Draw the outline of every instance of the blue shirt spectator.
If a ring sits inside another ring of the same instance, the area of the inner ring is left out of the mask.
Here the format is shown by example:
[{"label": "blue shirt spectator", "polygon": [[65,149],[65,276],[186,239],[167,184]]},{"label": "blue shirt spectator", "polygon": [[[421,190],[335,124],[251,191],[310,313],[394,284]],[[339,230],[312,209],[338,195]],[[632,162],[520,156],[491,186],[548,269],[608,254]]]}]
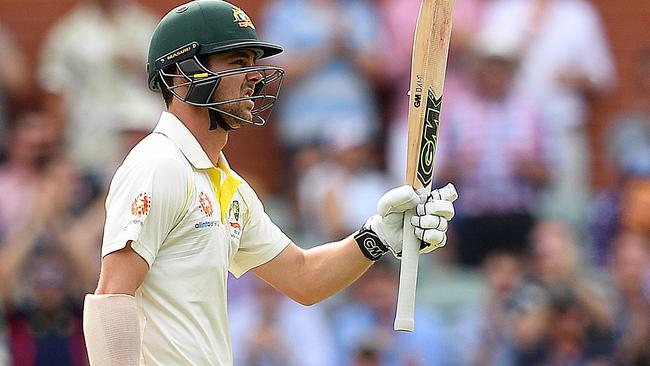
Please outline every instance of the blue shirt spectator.
[{"label": "blue shirt spectator", "polygon": [[319,142],[332,131],[350,127],[362,128],[367,134],[376,129],[376,106],[369,77],[379,45],[377,14],[375,8],[367,1],[280,0],[272,4],[266,13],[264,34],[268,41],[284,45],[285,52],[276,60],[287,69],[286,83],[276,120],[281,142],[290,149],[296,149],[310,143]]},{"label": "blue shirt spectator", "polygon": [[416,330],[410,333],[392,331],[397,293],[397,270],[391,266],[391,262],[386,259],[376,262],[352,289],[352,297],[333,313],[333,322],[336,338],[338,343],[336,348],[340,358],[338,365],[355,365],[369,353],[373,353],[378,364],[383,366],[402,365],[420,366],[431,365],[439,366],[448,364],[447,358],[449,353],[445,343],[444,323],[437,314],[417,305],[415,314]]}]

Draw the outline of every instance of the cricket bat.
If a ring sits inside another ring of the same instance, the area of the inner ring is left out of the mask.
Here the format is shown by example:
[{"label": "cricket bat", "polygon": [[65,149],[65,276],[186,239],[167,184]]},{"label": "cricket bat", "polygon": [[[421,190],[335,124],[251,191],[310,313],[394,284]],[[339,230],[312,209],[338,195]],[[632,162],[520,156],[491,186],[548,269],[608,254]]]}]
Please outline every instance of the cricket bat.
[{"label": "cricket bat", "polygon": [[[443,89],[451,31],[453,8],[456,0],[423,0],[419,12],[415,33],[412,57],[409,98],[406,184],[413,186],[417,192],[430,192],[432,183]],[[405,213],[404,222],[404,233],[396,316],[394,326],[395,331],[414,331],[414,316],[420,240],[415,237],[413,227],[410,222],[415,210],[411,210]]]}]

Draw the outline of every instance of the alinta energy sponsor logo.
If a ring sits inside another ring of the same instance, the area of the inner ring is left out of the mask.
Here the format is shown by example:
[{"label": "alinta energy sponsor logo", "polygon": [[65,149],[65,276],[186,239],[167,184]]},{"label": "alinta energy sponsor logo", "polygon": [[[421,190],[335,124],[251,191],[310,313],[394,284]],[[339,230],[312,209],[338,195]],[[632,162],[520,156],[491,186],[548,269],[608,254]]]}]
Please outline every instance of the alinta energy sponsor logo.
[{"label": "alinta energy sponsor logo", "polygon": [[122,227],[122,231],[125,231],[129,229],[129,227],[134,226],[132,225],[143,226],[144,224],[144,222],[142,220],[138,219],[133,219],[128,222]]},{"label": "alinta energy sponsor logo", "polygon": [[197,223],[194,225],[195,229],[200,229],[218,226],[219,225],[218,221],[205,221]]},{"label": "alinta energy sponsor logo", "polygon": [[[199,195],[199,207],[206,217],[211,218],[214,213],[214,207],[210,198],[206,193],[202,192]],[[199,222],[194,225],[195,229],[200,229],[218,226],[220,222],[213,220],[203,221]]]},{"label": "alinta energy sponsor logo", "polygon": [[147,193],[143,191],[143,193],[138,194],[132,202],[130,211],[133,216],[140,217],[146,216],[149,212],[151,205],[151,200]]}]

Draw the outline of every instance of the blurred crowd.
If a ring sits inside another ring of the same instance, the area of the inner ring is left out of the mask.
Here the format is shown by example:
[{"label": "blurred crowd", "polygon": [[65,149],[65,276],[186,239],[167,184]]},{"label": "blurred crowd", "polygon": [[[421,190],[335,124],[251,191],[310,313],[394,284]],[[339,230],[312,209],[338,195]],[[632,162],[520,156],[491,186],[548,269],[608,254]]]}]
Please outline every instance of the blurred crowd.
[{"label": "blurred crowd", "polygon": [[[309,309],[292,302],[250,274],[230,282],[230,318],[236,366],[346,365],[353,366],[650,365],[650,45],[635,58],[635,93],[608,120],[605,141],[590,141],[588,131],[593,103],[611,94],[617,84],[616,67],[600,16],[590,0],[458,0],[456,8],[436,160],[435,185],[454,182],[460,194],[447,246],[421,260],[416,326],[414,333],[393,333],[399,261],[385,257],[347,291]],[[149,38],[157,22],[157,14],[130,0],[82,0],[50,29],[39,55],[36,78],[29,74],[22,49],[11,32],[0,23],[0,312],[0,365],[87,365],[81,325],[81,297],[95,289],[99,267],[105,196],[111,175],[128,151],[153,128],[164,106],[160,96],[147,91],[144,67]],[[285,53],[269,61],[286,69],[286,82],[267,132],[282,148],[282,190],[268,191],[250,177],[271,217],[300,245],[307,247],[344,237],[361,226],[385,191],[402,183],[405,169],[407,97],[412,40],[420,0],[267,0],[255,21],[262,39],[285,46]],[[602,153],[615,168],[615,185],[594,189],[591,159],[594,144],[606,148]],[[33,89],[43,96],[34,103]]]}]

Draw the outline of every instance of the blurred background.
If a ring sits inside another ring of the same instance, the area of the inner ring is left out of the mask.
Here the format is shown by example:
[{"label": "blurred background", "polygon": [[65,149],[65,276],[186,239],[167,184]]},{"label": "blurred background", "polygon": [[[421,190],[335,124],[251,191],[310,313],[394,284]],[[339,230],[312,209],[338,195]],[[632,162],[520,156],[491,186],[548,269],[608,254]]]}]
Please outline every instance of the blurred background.
[{"label": "blurred background", "polygon": [[[441,122],[436,171],[437,186],[453,180],[461,196],[446,248],[421,258],[415,333],[399,334],[392,332],[399,263],[387,256],[347,291],[309,309],[291,302],[250,275],[230,282],[230,319],[236,365],[650,365],[650,39],[648,35],[650,4],[647,0],[457,0]],[[81,329],[82,295],[94,291],[98,275],[105,195],[111,175],[132,146],[154,127],[163,106],[161,97],[146,90],[145,61],[150,34],[163,14],[181,2],[144,0],[0,0],[0,365],[87,365]],[[273,117],[265,128],[246,128],[232,135],[226,150],[230,163],[257,191],[271,217],[298,244],[306,248],[349,235],[374,213],[376,201],[385,191],[402,183],[405,163],[407,94],[412,38],[420,0],[235,0],[252,18],[262,39],[283,45],[286,53],[267,62],[284,67],[288,75]]]}]

